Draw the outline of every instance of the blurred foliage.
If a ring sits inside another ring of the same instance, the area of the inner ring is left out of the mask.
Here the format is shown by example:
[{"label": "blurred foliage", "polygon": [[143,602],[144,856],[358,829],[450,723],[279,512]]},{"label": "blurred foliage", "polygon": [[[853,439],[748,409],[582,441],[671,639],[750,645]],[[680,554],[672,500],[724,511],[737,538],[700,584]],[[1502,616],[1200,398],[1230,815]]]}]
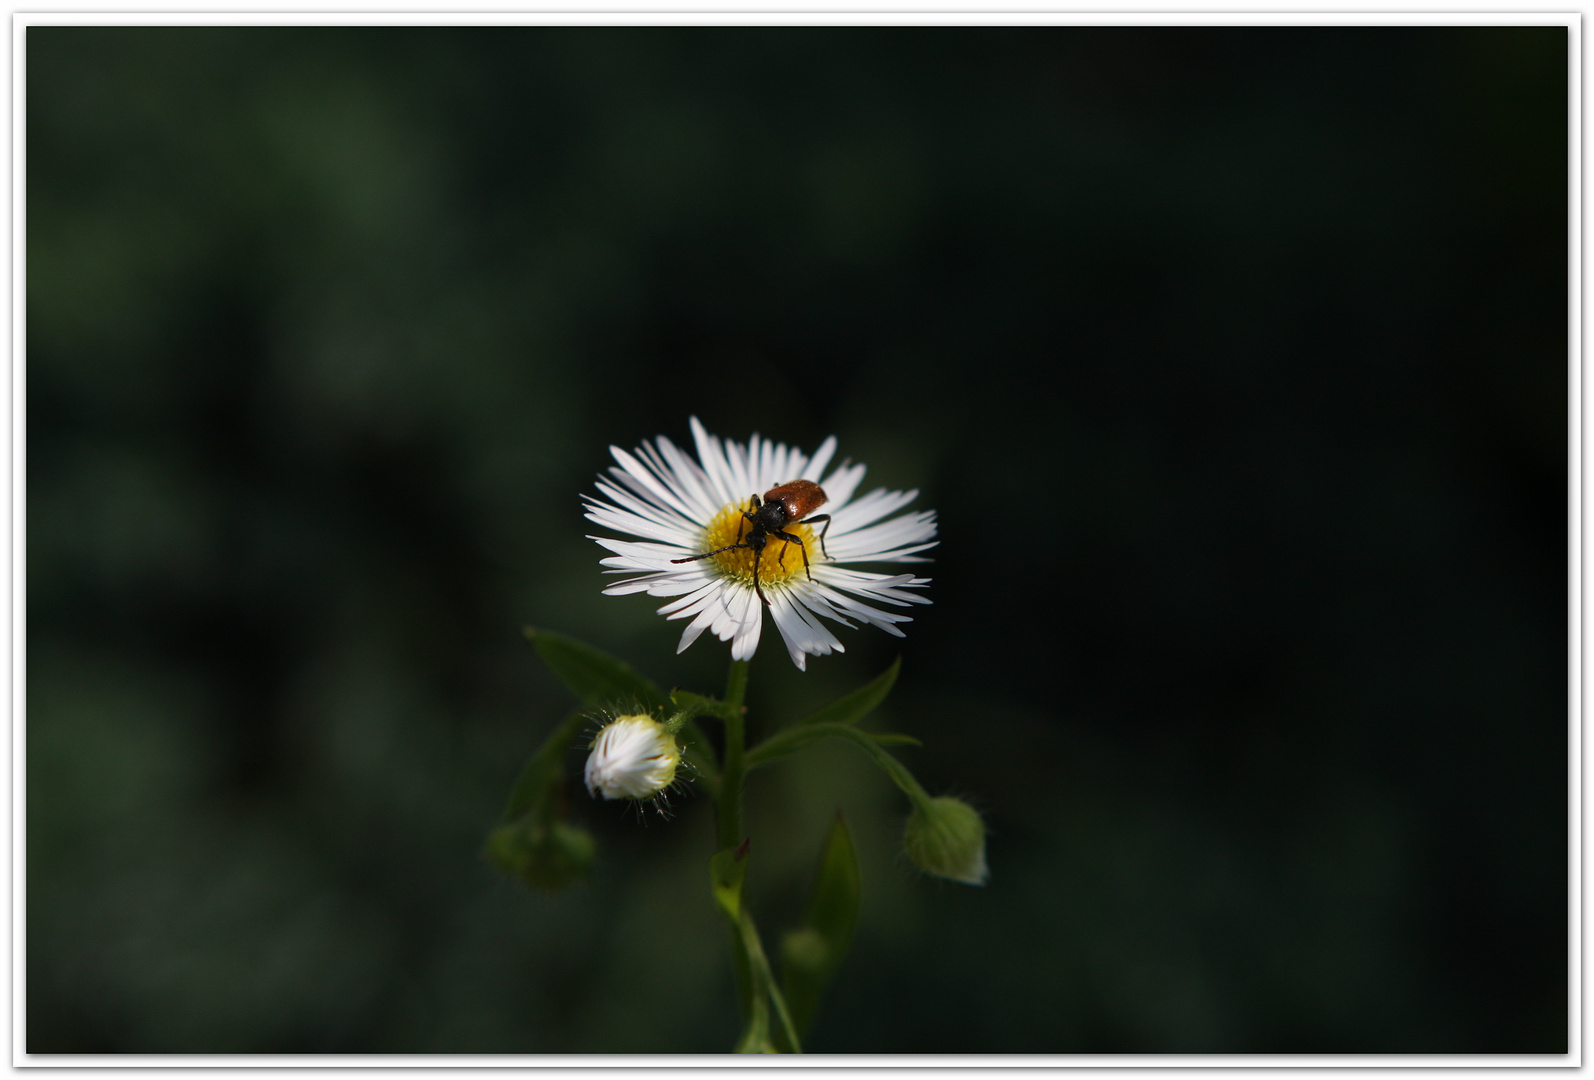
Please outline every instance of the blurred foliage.
[{"label": "blurred foliage", "polygon": [[[1527,1052],[1567,1047],[1567,31],[1563,28],[28,28],[26,33],[27,479],[26,1049],[30,1052],[667,1052],[724,1050],[737,1031],[723,929],[704,884],[713,830],[703,798],[662,824],[573,797],[601,852],[590,886],[546,897],[495,873],[481,847],[520,768],[571,704],[519,635],[525,622],[588,639],[664,685],[717,691],[726,649],[706,639],[684,654],[645,598],[606,599],[578,500],[615,445],[685,432],[690,413],[726,438],[761,433],[810,448],[831,431],[880,485],[921,488],[944,522],[931,596],[902,645],[902,680],[874,724],[925,740],[902,754],[931,790],[971,796],[990,825],[991,885],[978,890],[916,878],[897,849],[906,804],[854,747],[824,743],[754,779],[748,821],[759,854],[745,887],[770,941],[799,926],[828,824],[845,812],[862,869],[857,936],[804,1045],[814,1052]],[[885,669],[899,645],[881,633],[842,631],[849,651],[800,674],[772,647],[752,665],[753,739]]]}]

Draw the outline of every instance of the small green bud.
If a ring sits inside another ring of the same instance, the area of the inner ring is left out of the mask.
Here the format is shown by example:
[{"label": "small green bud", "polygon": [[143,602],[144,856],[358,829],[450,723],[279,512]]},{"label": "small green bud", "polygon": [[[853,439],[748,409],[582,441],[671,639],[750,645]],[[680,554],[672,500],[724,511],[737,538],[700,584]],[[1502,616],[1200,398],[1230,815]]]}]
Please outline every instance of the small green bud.
[{"label": "small green bud", "polygon": [[810,971],[823,971],[831,959],[830,949],[821,933],[813,928],[804,928],[787,933],[782,940],[782,960],[788,966]]},{"label": "small green bud", "polygon": [[487,857],[501,869],[535,888],[550,891],[562,889],[586,879],[595,856],[595,841],[589,832],[557,820],[546,826],[536,823],[519,822],[498,827],[488,836]]},{"label": "small green bud", "polygon": [[989,874],[985,853],[985,828],[978,812],[961,800],[950,797],[933,798],[922,808],[916,807],[906,823],[903,842],[907,854],[919,868],[931,874],[973,885],[984,885]]}]

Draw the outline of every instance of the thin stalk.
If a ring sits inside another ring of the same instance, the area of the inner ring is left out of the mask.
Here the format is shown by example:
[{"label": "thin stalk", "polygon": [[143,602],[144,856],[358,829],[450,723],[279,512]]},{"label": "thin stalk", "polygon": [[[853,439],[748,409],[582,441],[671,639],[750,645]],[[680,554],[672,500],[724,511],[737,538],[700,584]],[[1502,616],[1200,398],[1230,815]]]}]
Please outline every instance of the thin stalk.
[{"label": "thin stalk", "polygon": [[870,755],[918,809],[927,810],[932,799],[904,765],[888,752],[869,734],[849,724],[835,723],[822,723],[798,726],[774,736],[756,748],[743,759],[744,768],[750,769],[771,763],[798,747],[823,738],[832,737],[851,741]]},{"label": "thin stalk", "polygon": [[787,1052],[801,1053],[801,1043],[783,995],[775,979],[750,913],[743,905],[738,922],[744,948],[747,953],[755,997],[755,1001],[766,998],[773,1007]]}]

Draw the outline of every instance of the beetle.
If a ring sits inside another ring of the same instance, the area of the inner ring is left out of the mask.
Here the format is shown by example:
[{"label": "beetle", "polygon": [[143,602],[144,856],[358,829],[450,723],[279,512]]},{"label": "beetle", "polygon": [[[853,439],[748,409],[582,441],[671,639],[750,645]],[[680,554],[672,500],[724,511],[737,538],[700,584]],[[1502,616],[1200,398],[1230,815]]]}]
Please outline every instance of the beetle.
[{"label": "beetle", "polygon": [[823,541],[831,518],[828,514],[807,516],[828,501],[822,487],[812,481],[800,479],[780,484],[768,490],[761,499],[756,493],[750,496],[750,510],[743,511],[742,517],[753,524],[744,541],[742,537],[742,526],[739,522],[737,543],[707,553],[671,560],[675,564],[700,560],[734,549],[748,549],[754,552],[754,589],[760,600],[768,607],[769,602],[762,592],[759,580],[759,569],[763,549],[771,536],[784,542],[778,562],[782,565],[787,547],[796,542],[802,554],[805,572],[812,578],[809,560],[803,539],[785,530],[787,526],[802,522],[810,526],[825,523],[819,534],[822,555],[829,560]]}]

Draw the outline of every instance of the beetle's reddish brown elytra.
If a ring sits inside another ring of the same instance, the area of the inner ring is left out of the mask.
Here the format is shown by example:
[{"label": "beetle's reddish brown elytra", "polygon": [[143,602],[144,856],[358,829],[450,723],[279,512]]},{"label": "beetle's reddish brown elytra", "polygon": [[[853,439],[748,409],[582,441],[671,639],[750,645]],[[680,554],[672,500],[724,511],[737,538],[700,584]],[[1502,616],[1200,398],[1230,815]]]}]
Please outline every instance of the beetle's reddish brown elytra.
[{"label": "beetle's reddish brown elytra", "polygon": [[782,565],[787,547],[793,543],[799,545],[808,579],[812,580],[809,560],[803,540],[798,536],[786,531],[786,527],[801,522],[810,526],[825,523],[818,535],[822,553],[827,560],[823,537],[831,519],[830,515],[807,516],[827,501],[827,495],[817,483],[800,479],[777,485],[765,493],[761,500],[756,493],[749,497],[751,509],[742,513],[742,518],[753,523],[744,540],[739,525],[737,542],[703,554],[670,560],[675,564],[700,560],[734,549],[747,549],[754,552],[753,581],[755,592],[767,607],[769,602],[762,592],[759,577],[762,552],[771,536],[784,543],[778,560]]}]

